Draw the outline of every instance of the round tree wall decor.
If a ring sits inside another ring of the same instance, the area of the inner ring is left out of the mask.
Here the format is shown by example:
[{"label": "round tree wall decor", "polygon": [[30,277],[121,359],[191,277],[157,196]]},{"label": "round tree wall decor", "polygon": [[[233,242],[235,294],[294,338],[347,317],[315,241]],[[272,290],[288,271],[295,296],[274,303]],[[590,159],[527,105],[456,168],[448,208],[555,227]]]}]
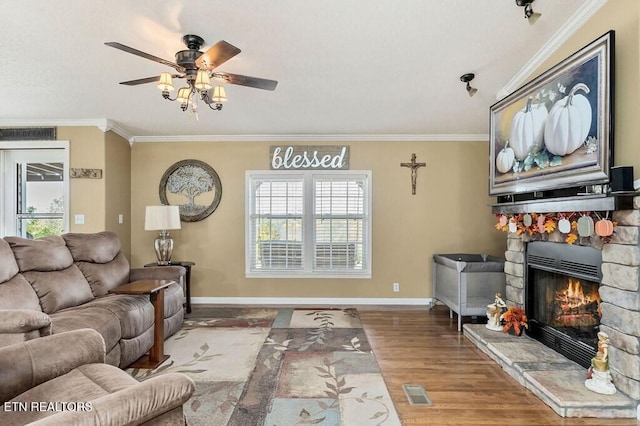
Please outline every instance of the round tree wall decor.
[{"label": "round tree wall decor", "polygon": [[166,205],[179,205],[181,221],[194,222],[202,220],[212,214],[219,205],[222,194],[222,185],[219,177],[213,168],[206,163],[195,159],[187,159],[175,163],[167,169],[160,180],[159,193],[161,202]]}]

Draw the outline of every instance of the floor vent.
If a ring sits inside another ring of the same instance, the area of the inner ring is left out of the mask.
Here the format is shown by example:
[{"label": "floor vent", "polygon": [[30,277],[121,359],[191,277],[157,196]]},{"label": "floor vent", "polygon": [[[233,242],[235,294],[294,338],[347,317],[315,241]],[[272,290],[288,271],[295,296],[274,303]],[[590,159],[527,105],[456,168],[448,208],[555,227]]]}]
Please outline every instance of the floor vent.
[{"label": "floor vent", "polygon": [[420,385],[408,384],[404,384],[403,388],[408,400],[411,405],[419,405],[426,406],[431,405],[431,402],[427,395],[426,391],[424,387]]}]

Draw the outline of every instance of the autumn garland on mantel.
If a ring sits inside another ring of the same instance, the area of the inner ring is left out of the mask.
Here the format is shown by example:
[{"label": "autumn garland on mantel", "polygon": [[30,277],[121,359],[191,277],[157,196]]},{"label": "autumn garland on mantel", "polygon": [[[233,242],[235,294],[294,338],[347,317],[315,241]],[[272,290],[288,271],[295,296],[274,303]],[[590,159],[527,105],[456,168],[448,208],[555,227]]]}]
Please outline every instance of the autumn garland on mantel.
[{"label": "autumn garland on mantel", "polygon": [[510,217],[502,214],[495,214],[498,221],[495,226],[498,230],[513,233],[519,236],[525,234],[534,237],[553,233],[556,229],[565,236],[564,241],[569,244],[573,244],[581,237],[591,237],[594,233],[603,239],[605,243],[609,242],[617,223],[608,219],[609,213],[604,218],[599,212],[586,212],[536,213],[521,213]]}]

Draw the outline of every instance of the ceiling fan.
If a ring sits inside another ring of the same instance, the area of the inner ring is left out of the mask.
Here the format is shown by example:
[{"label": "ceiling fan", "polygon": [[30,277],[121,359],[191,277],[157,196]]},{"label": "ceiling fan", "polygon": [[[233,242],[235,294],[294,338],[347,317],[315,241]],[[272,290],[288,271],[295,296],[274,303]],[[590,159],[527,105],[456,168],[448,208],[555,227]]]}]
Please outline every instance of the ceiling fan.
[{"label": "ceiling fan", "polygon": [[[222,40],[215,44],[204,53],[199,50],[204,43],[204,39],[196,35],[189,34],[182,37],[187,49],[176,52],[174,62],[163,59],[117,42],[106,42],[105,45],[166,65],[176,70],[177,74],[162,72],[160,76],[156,76],[121,82],[120,84],[131,86],[157,82],[164,98],[171,101],[178,101],[185,112],[190,104],[193,111],[197,111],[195,94],[212,109],[220,111],[223,102],[227,100],[224,87],[219,85],[214,87],[211,83],[211,79],[226,83],[267,90],[275,90],[278,81],[218,71],[213,70],[241,52],[240,49]],[[172,78],[186,79],[187,86],[179,89],[176,98],[170,98],[170,91],[174,90]]]}]

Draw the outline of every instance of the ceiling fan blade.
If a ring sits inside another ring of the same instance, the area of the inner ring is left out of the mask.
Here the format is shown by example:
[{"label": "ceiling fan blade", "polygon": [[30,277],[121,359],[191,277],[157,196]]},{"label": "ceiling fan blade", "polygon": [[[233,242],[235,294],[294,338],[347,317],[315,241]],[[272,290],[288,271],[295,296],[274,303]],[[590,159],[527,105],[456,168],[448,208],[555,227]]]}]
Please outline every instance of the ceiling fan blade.
[{"label": "ceiling fan blade", "polygon": [[117,42],[105,42],[105,45],[121,50],[125,52],[133,54],[141,57],[147,59],[166,65],[175,69],[180,72],[185,72],[184,68],[175,63],[155,56],[122,44]]},{"label": "ceiling fan blade", "polygon": [[[132,86],[150,83],[154,82],[158,82],[159,78],[159,75],[157,76],[133,80],[128,81],[120,82],[120,84],[125,85]],[[173,74],[171,78],[182,78],[185,76],[177,74]]]},{"label": "ceiling fan blade", "polygon": [[266,79],[248,76],[229,73],[223,72],[214,72],[212,77],[225,81],[226,83],[245,86],[255,88],[272,91],[277,87],[278,81]]},{"label": "ceiling fan blade", "polygon": [[212,70],[224,63],[241,52],[241,50],[223,40],[221,40],[196,59],[196,66],[201,69]]}]

